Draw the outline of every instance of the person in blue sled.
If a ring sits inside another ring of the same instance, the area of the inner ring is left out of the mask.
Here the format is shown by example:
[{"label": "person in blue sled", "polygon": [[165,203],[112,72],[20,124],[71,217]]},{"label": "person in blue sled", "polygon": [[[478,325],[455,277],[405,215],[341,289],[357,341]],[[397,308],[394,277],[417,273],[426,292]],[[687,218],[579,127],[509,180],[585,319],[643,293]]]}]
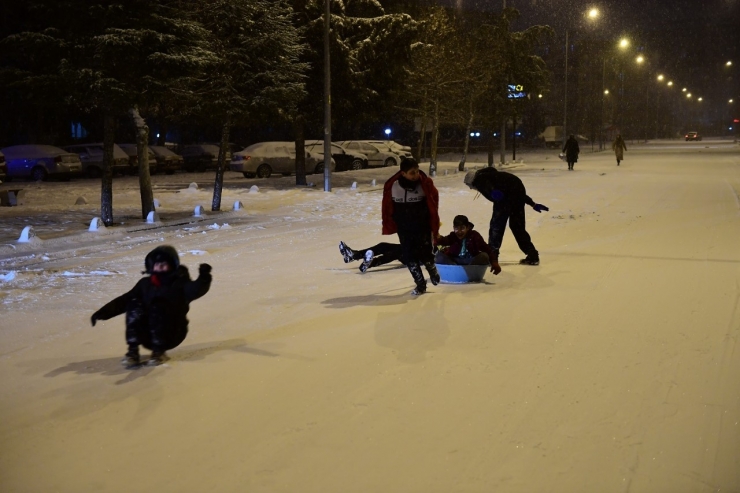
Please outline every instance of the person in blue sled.
[{"label": "person in blue sled", "polygon": [[153,351],[146,365],[156,366],[167,360],[166,351],[175,348],[184,341],[188,331],[188,321],[186,316],[189,310],[189,303],[205,295],[209,290],[212,281],[211,266],[207,264],[199,264],[199,278],[191,280],[188,269],[180,264],[178,252],[171,246],[163,245],[152,250],[145,258],[145,273],[149,275],[139,280],[133,289],[109,302],[91,316],[91,322],[94,327],[98,320],[107,320],[121,314],[126,313],[126,338],[128,350],[121,363],[128,369],[137,368],[140,364],[139,345]]},{"label": "person in blue sled", "polygon": [[527,194],[523,182],[515,175],[505,172],[501,172],[492,167],[488,167],[475,171],[471,171],[466,174],[463,182],[470,188],[476,190],[487,199],[493,203],[493,210],[490,224],[488,244],[498,256],[503,239],[507,222],[521,251],[527,256],[520,260],[520,264],[536,266],[540,263],[539,254],[526,230],[524,205],[530,205],[537,213],[550,210],[544,205],[535,203]]},{"label": "person in blue sled", "polygon": [[463,215],[457,215],[453,220],[453,231],[446,236],[439,236],[436,240],[436,246],[448,247],[436,254],[435,259],[435,264],[452,265],[490,265],[492,271],[496,276],[502,271],[498,261],[498,256],[488,245],[480,234],[473,229],[474,225]]}]

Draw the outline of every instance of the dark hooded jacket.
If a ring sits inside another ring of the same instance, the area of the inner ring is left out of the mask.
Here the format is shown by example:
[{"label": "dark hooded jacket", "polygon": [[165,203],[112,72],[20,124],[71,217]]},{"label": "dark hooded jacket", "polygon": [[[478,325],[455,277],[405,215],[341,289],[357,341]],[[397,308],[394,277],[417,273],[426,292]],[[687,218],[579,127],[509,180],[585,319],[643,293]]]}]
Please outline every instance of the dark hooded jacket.
[{"label": "dark hooded jacket", "polygon": [[[535,202],[527,195],[523,182],[517,176],[510,173],[498,171],[493,167],[487,167],[477,171],[470,186],[480,192],[480,194],[495,204],[506,206],[510,206],[523,207],[526,203],[534,208]],[[494,200],[491,193],[495,190],[500,191],[503,195],[502,199]]]},{"label": "dark hooded jacket", "polygon": [[[191,280],[188,270],[185,266],[180,265],[179,257],[175,249],[170,246],[160,246],[151,251],[146,257],[145,262],[147,276],[139,280],[132,290],[114,299],[101,308],[94,316],[98,319],[107,320],[124,313],[132,306],[137,305],[143,306],[144,310],[150,310],[156,305],[163,318],[160,322],[165,325],[164,329],[168,332],[181,334],[182,340],[187,332],[188,323],[187,316],[190,302],[203,296],[208,292],[212,279],[209,268],[201,267],[200,276],[195,280]],[[153,264],[159,261],[167,261],[172,269],[166,273],[152,273]]]},{"label": "dark hooded jacket", "polygon": [[489,261],[493,263],[498,261],[498,255],[490,247],[479,233],[473,229],[474,225],[472,223],[468,223],[469,230],[464,238],[458,238],[454,231],[450,233],[446,236],[437,238],[436,244],[440,246],[444,246],[448,247],[445,253],[450,257],[456,257],[460,255],[464,240],[466,243],[466,248],[473,258],[484,251],[489,257]]},{"label": "dark hooded jacket", "polygon": [[570,163],[571,162],[577,162],[580,150],[579,145],[577,141],[574,137],[569,137],[564,146],[562,152],[566,154],[566,161]]}]

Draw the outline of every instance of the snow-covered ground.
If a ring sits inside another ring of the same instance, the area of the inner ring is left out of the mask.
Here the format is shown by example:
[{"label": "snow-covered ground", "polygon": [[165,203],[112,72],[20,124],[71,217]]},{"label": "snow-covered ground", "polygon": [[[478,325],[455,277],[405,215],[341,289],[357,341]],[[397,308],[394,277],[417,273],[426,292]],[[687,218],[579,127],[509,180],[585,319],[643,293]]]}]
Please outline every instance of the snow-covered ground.
[{"label": "snow-covered ground", "polygon": [[[116,179],[114,203],[117,225],[101,233],[85,232],[97,209],[98,182],[87,180],[59,183],[11,183],[27,189],[26,206],[0,209],[0,492],[153,491],[346,492],[685,492],[740,491],[740,306],[740,147],[728,141],[631,143],[622,166],[617,167],[611,153],[584,153],[572,173],[553,151],[521,152],[525,164],[510,169],[522,178],[532,198],[551,207],[548,214],[527,210],[528,228],[543,260],[539,267],[516,265],[522,255],[507,231],[501,255],[502,273],[481,284],[430,286],[429,293],[414,299],[410,273],[393,264],[360,275],[357,263],[344,264],[336,246],[340,240],[361,248],[390,238],[380,236],[380,187],[393,168],[334,174],[334,193],[323,193],[321,177],[312,175],[316,188],[291,188],[294,177],[251,181],[229,173],[222,209],[240,199],[245,210],[190,218],[196,204],[210,210],[211,175],[155,176],[161,224],[141,223],[136,178]],[[174,244],[191,270],[203,261],[213,265],[214,282],[210,293],[190,306],[190,335],[165,366],[128,371],[118,365],[125,350],[123,317],[89,326],[92,312],[136,283],[147,251],[162,243]],[[443,233],[451,229],[453,215],[465,213],[486,237],[491,205],[466,188],[451,159],[437,177]],[[14,243],[25,224],[33,224],[41,241],[26,246]],[[74,206],[77,196],[85,196],[89,205]],[[184,190],[194,180],[201,190]]]}]

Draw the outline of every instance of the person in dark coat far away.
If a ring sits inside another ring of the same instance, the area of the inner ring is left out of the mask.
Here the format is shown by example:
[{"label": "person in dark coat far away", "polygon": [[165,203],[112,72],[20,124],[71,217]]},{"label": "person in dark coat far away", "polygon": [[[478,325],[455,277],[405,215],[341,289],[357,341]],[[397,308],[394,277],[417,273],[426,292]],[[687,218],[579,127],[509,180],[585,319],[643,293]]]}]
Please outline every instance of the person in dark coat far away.
[{"label": "person in dark coat far away", "polygon": [[502,242],[507,222],[522,252],[526,253],[526,258],[521,260],[519,264],[534,265],[539,265],[539,254],[526,230],[524,204],[531,205],[536,212],[549,211],[548,207],[536,203],[526,194],[526,190],[521,180],[516,176],[510,173],[497,171],[494,167],[489,167],[467,173],[464,179],[465,184],[481,193],[487,199],[493,203],[493,211],[490,224],[488,244],[498,256]]},{"label": "person in dark coat far away", "polygon": [[566,160],[568,164],[568,170],[574,170],[574,164],[577,162],[579,153],[580,152],[579,145],[577,141],[571,133],[569,138],[566,142],[562,150],[562,151],[566,156]]},{"label": "person in dark coat far away", "polygon": [[437,246],[448,247],[443,251],[438,252],[435,257],[435,264],[452,265],[490,265],[493,273],[498,275],[501,271],[498,261],[498,254],[491,249],[480,234],[473,229],[474,225],[463,215],[457,215],[453,220],[453,232],[446,236],[437,238],[436,242]]},{"label": "person in dark coat far away", "polygon": [[153,352],[146,365],[155,366],[167,360],[166,351],[176,347],[184,341],[188,331],[187,315],[190,302],[203,296],[208,292],[212,280],[210,264],[199,265],[199,277],[195,280],[191,280],[188,269],[180,264],[178,252],[172,246],[158,246],[145,257],[145,264],[147,276],[139,280],[132,290],[116,298],[94,313],[91,318],[91,322],[94,327],[98,320],[107,320],[126,312],[126,340],[129,348],[121,363],[128,368],[135,368],[140,364],[139,345],[149,349]]},{"label": "person in dark coat far away", "polygon": [[410,294],[420,295],[426,292],[427,284],[420,266],[424,264],[434,285],[439,283],[440,277],[434,262],[434,258],[432,240],[438,236],[440,223],[438,212],[439,195],[432,179],[426,176],[419,168],[418,162],[410,158],[401,162],[400,166],[401,170],[390,178],[384,185],[382,204],[382,234],[387,235],[398,233],[402,252],[402,260],[413,276],[416,287]]},{"label": "person in dark coat far away", "polygon": [[627,149],[624,141],[620,134],[618,134],[615,140],[612,145],[612,149],[614,150],[617,163],[618,167],[624,158],[624,153]]}]

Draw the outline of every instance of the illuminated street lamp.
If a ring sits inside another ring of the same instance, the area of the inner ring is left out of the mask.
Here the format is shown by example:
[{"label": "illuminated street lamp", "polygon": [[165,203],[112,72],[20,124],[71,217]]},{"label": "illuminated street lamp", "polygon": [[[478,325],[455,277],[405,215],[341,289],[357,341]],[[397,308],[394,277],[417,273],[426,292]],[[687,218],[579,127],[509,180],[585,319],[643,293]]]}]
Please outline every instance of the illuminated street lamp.
[{"label": "illuminated street lamp", "polygon": [[591,19],[595,19],[599,17],[600,13],[598,9],[596,8],[591,8],[588,13],[588,17]]},{"label": "illuminated street lamp", "polygon": [[727,61],[726,64],[727,67],[732,66],[732,61]]},{"label": "illuminated street lamp", "polygon": [[691,98],[692,96],[692,94],[691,93],[687,93],[686,96],[687,98]]},{"label": "illuminated street lamp", "polygon": [[732,103],[735,101],[733,99],[729,99],[728,103]]},{"label": "illuminated street lamp", "polygon": [[609,90],[607,89],[605,89],[604,92],[605,95],[608,95],[609,94]]},{"label": "illuminated street lamp", "polygon": [[664,80],[664,76],[661,74],[657,76],[657,80],[659,81],[663,81]]},{"label": "illuminated street lamp", "polygon": [[673,82],[671,81],[670,81],[666,84],[670,87],[671,86],[673,86]]},{"label": "illuminated street lamp", "polygon": [[684,87],[683,89],[682,87],[682,92],[686,92],[687,90],[688,89]]},{"label": "illuminated street lamp", "polygon": [[696,100],[699,101],[703,101],[703,99],[704,98],[700,97]]},{"label": "illuminated street lamp", "polygon": [[641,55],[636,58],[636,61],[638,64],[642,64],[644,61],[645,60],[643,56]]},{"label": "illuminated street lamp", "polygon": [[622,49],[625,49],[630,46],[628,45],[630,44],[628,39],[624,38],[622,38],[619,43],[619,47]]}]

